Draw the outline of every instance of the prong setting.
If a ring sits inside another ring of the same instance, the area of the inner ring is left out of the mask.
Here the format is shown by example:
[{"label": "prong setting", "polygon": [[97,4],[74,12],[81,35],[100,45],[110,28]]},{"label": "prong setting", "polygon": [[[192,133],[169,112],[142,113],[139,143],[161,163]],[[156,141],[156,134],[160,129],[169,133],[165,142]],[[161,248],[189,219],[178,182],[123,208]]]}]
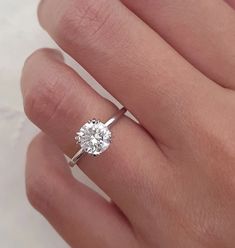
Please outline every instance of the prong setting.
[{"label": "prong setting", "polygon": [[74,155],[69,163],[71,167],[75,166],[80,159],[82,158],[85,153],[87,153],[95,157],[107,150],[111,143],[111,139],[112,135],[110,129],[110,127],[114,125],[117,121],[120,118],[125,114],[126,110],[124,107],[118,111],[114,116],[104,123],[94,118],[90,120],[81,127],[81,128],[76,134],[75,138],[76,144],[79,144],[81,148]]},{"label": "prong setting", "polygon": [[75,139],[77,144],[80,144],[81,148],[87,153],[94,156],[98,156],[106,150],[107,150],[111,142],[111,132],[107,126],[103,123],[100,121],[96,119],[92,119],[85,123],[77,133]]}]

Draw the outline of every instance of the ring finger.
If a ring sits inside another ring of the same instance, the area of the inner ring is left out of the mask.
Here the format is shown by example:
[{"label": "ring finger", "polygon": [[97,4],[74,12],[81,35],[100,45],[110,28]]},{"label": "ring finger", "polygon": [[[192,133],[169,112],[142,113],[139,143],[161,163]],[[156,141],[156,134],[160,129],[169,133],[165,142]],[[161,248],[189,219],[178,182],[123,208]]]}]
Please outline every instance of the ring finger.
[{"label": "ring finger", "polygon": [[[65,153],[71,157],[78,149],[75,145],[74,139],[74,135],[80,126],[90,119],[96,117],[103,121],[107,120],[116,110],[115,106],[100,96],[92,89],[70,68],[62,62],[60,56],[51,50],[46,49],[37,52],[27,60],[23,71],[22,82],[22,89],[25,107],[25,110],[30,119],[46,133],[52,137]],[[167,173],[167,167],[162,165],[166,163],[165,158],[157,147],[155,143],[150,137],[138,124],[126,117],[122,117],[119,121],[113,128],[114,137],[110,149],[100,156],[95,158],[88,156],[79,161],[79,165],[84,172],[99,186],[103,189],[122,210],[126,215],[133,214],[135,209],[138,207],[144,208],[145,199],[151,197],[145,193],[152,191],[145,188],[159,181],[163,173]],[[143,160],[145,166],[143,169]]]}]

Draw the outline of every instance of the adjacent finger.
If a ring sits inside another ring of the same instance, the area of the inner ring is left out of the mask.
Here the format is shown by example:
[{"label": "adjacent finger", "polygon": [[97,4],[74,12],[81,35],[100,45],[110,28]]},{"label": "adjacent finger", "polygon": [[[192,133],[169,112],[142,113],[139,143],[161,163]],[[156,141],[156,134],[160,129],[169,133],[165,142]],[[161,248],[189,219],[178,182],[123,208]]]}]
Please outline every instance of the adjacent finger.
[{"label": "adjacent finger", "polygon": [[44,0],[39,9],[39,17],[42,24],[63,49],[75,58],[80,63],[113,95],[134,114],[141,123],[163,147],[167,146],[176,147],[184,142],[187,131],[191,131],[192,115],[192,110],[211,112],[206,106],[208,101],[213,101],[220,88],[205,77],[194,68],[152,30],[131,12],[119,1],[113,0],[85,1],[81,0],[71,1],[61,0],[59,4],[57,0]]},{"label": "adjacent finger", "polygon": [[[49,50],[40,50],[30,57],[27,61],[23,70],[22,83],[22,87],[25,109],[27,114],[31,120],[45,132],[50,135],[65,153],[71,157],[80,148],[75,143],[74,136],[77,130],[89,119],[96,118],[105,121],[116,112],[116,107],[98,94],[83,81],[74,71],[53,55],[53,51]],[[149,135],[137,124],[128,118],[123,116],[112,128],[112,143],[109,149],[100,156],[96,157],[86,156],[79,161],[78,165],[97,185],[103,189],[122,210],[128,216],[136,216],[136,211],[140,207],[144,210],[144,202],[150,197],[152,184],[158,182],[163,174],[168,173],[169,168],[165,163],[166,159],[157,147],[155,143]]]},{"label": "adjacent finger", "polygon": [[[147,1],[143,0],[122,0],[126,5],[154,29],[182,55],[191,63],[202,72],[210,78],[223,86],[230,88],[235,89],[235,84],[234,80],[235,76],[235,17],[234,10],[221,0],[205,0],[191,1],[178,0],[174,1],[170,0],[163,0],[159,1],[151,0]],[[231,4],[234,0],[230,0]]]},{"label": "adjacent finger", "polygon": [[26,186],[28,197],[33,206],[45,216],[45,217],[68,243],[72,247],[82,247],[86,248],[95,247],[106,248],[113,247],[136,247],[135,238],[126,220],[120,212],[96,193],[74,179],[62,153],[48,137],[42,133],[33,140],[28,151],[26,171]]}]

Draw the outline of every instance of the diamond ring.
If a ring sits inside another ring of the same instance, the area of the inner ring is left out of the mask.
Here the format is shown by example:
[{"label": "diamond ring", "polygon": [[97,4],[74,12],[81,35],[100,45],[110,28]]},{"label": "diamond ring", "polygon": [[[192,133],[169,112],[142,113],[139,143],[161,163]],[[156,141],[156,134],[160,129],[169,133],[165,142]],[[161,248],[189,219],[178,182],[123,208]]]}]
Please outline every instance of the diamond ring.
[{"label": "diamond ring", "polygon": [[82,126],[75,136],[76,144],[79,144],[81,148],[80,149],[73,157],[68,164],[72,167],[74,167],[82,156],[86,154],[97,156],[104,152],[106,150],[107,150],[111,143],[111,138],[112,134],[110,130],[110,127],[114,124],[125,114],[126,110],[125,108],[122,108],[111,118],[105,123],[103,123],[99,120],[95,119],[90,120]]}]

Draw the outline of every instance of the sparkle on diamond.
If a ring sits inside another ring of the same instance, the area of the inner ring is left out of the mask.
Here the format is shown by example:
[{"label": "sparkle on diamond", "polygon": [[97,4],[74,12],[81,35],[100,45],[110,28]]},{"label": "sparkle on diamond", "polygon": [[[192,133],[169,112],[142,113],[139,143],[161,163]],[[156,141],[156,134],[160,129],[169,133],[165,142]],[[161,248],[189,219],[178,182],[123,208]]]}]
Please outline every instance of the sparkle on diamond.
[{"label": "sparkle on diamond", "polygon": [[105,151],[109,146],[111,142],[111,133],[109,129],[103,123],[98,120],[91,120],[82,126],[76,137],[77,143],[79,143],[82,149],[86,152],[93,155],[98,155]]}]

